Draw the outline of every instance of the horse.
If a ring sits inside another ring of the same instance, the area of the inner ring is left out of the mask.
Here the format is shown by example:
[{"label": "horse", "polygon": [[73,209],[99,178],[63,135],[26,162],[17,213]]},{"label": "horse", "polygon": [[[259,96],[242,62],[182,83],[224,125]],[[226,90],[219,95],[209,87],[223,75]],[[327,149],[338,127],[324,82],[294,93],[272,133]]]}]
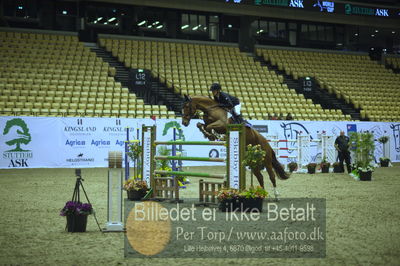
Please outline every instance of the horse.
[{"label": "horse", "polygon": [[[232,119],[227,117],[228,110],[223,108],[214,100],[205,96],[194,96],[192,97],[185,95],[185,99],[182,111],[182,124],[186,127],[190,124],[190,120],[195,116],[197,111],[202,111],[204,124],[198,122],[197,126],[204,135],[204,136],[210,140],[215,140],[219,138],[218,134],[226,134],[226,127],[228,123],[232,123]],[[246,145],[260,145],[261,147],[266,153],[264,160],[264,165],[258,169],[251,170],[256,177],[261,187],[264,188],[264,181],[261,172],[262,169],[266,168],[271,181],[273,185],[273,189],[276,200],[279,194],[276,188],[275,172],[280,179],[285,180],[289,178],[289,176],[285,171],[277,159],[275,153],[267,141],[258,131],[246,126]]]}]

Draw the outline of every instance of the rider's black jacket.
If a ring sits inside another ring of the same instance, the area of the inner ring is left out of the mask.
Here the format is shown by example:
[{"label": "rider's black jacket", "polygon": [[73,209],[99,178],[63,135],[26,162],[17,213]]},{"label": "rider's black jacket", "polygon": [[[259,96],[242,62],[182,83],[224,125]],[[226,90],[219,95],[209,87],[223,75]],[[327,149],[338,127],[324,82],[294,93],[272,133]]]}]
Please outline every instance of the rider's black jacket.
[{"label": "rider's black jacket", "polygon": [[240,104],[240,102],[238,98],[228,94],[221,91],[219,94],[219,97],[214,97],[214,100],[218,102],[219,103],[221,107],[226,107],[230,109],[239,104]]}]

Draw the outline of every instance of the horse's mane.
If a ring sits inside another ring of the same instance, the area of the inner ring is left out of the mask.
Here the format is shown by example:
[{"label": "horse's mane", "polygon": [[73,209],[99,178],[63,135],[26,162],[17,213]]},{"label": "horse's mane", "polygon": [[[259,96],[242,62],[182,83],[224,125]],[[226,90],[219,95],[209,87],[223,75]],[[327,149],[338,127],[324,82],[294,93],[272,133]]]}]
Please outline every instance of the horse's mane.
[{"label": "horse's mane", "polygon": [[211,104],[218,104],[215,100],[207,96],[191,96],[192,100],[208,101]]}]

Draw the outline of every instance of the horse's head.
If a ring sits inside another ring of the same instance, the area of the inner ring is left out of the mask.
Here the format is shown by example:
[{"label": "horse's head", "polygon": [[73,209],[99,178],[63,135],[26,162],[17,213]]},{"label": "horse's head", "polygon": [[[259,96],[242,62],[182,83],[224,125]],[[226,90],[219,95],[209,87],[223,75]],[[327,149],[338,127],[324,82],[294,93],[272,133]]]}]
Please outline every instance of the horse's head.
[{"label": "horse's head", "polygon": [[182,123],[185,127],[189,125],[190,124],[190,120],[192,119],[196,112],[196,109],[193,102],[191,97],[187,95],[183,96],[185,97],[184,103],[182,111]]}]

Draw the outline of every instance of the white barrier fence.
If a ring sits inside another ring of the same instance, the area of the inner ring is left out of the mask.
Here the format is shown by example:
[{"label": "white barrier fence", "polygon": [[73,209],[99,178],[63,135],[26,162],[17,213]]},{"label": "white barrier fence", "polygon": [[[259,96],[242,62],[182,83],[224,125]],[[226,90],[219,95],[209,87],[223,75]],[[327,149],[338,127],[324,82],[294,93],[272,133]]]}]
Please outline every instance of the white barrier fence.
[{"label": "white barrier fence", "polygon": [[[316,161],[317,163],[321,161],[325,158],[326,161],[331,163],[335,162],[337,157],[337,153],[334,147],[335,137],[323,134],[322,133],[319,139],[311,139],[310,135],[302,134],[304,135],[298,135],[298,139],[278,139],[278,135],[272,136],[266,136],[272,148],[275,152],[278,158],[288,158],[298,163],[300,168],[305,166],[314,160],[311,157],[310,148],[312,143],[317,143],[317,150],[320,155],[320,159]],[[289,154],[282,155],[280,151],[285,151]],[[286,147],[280,147],[281,143],[286,144]]]}]

